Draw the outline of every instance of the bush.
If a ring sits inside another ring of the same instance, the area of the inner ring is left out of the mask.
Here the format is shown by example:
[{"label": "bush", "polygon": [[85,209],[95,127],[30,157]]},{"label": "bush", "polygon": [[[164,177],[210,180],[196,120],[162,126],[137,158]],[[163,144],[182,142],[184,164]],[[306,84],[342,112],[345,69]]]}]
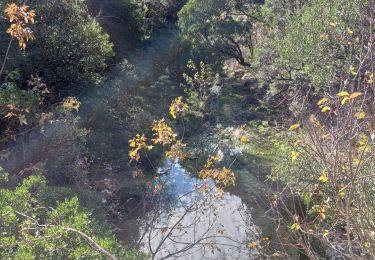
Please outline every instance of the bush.
[{"label": "bush", "polygon": [[[348,70],[347,64],[354,61],[356,55],[361,51],[356,39],[361,33],[355,30],[361,27],[361,15],[366,12],[367,4],[363,1],[344,1],[337,0],[328,2],[320,0],[312,1],[287,1],[289,8],[283,9],[277,6],[278,1],[267,1],[263,8],[264,20],[269,20],[272,26],[265,29],[263,33],[265,38],[259,41],[257,53],[257,64],[260,75],[268,80],[275,80],[286,81],[294,88],[304,88],[309,84],[317,90],[326,90],[335,83],[336,79]],[[281,21],[270,18],[271,14],[282,18]]]},{"label": "bush", "polygon": [[39,176],[33,176],[26,178],[15,190],[5,189],[0,190],[1,197],[0,202],[0,224],[2,232],[0,236],[0,258],[7,259],[11,258],[20,259],[51,258],[56,259],[77,259],[81,258],[90,259],[114,259],[114,254],[121,259],[144,259],[145,255],[136,251],[127,250],[118,241],[114,239],[106,224],[100,223],[93,219],[89,211],[79,206],[77,197],[61,202],[58,202],[56,208],[51,208],[40,200],[40,198],[46,190],[46,183],[43,177]]},{"label": "bush", "polygon": [[236,7],[241,6],[238,1],[213,0],[205,1],[190,0],[180,11],[178,14],[179,19],[178,24],[181,31],[182,39],[189,42],[192,46],[194,51],[207,60],[222,62],[228,59],[235,59],[241,65],[250,67],[250,63],[246,59],[246,52],[252,52],[252,15],[242,10],[237,10]]},{"label": "bush", "polygon": [[[320,100],[315,97],[309,100],[316,103],[315,108],[305,108],[300,111],[299,122],[290,127],[291,134],[286,135],[290,145],[282,145],[272,178],[275,180],[282,181],[285,185],[273,195],[272,204],[277,215],[291,230],[291,241],[295,241],[296,247],[312,258],[339,256],[355,259],[359,258],[370,259],[375,257],[375,234],[373,230],[375,215],[375,207],[374,203],[375,189],[374,174],[375,168],[374,159],[375,151],[373,123],[374,100],[373,61],[372,55],[364,55],[358,63],[346,64],[348,71],[341,74],[339,79],[334,79],[340,83],[333,87],[322,96]],[[372,34],[370,27],[357,28],[363,37],[360,45],[366,46]],[[365,47],[367,53],[373,53],[374,49]],[[363,15],[362,19],[367,19],[367,15]],[[323,244],[324,251],[320,250]]]},{"label": "bush", "polygon": [[[14,58],[11,63],[7,64],[7,73],[19,68],[21,76],[20,85],[24,86],[29,77],[36,74],[41,77],[50,89],[60,96],[74,95],[87,88],[99,85],[103,79],[103,74],[106,68],[108,60],[113,56],[112,45],[109,41],[109,36],[102,29],[95,19],[89,15],[85,1],[81,0],[77,1],[68,1],[46,0],[48,1],[33,0],[29,4],[36,12],[36,23],[33,29],[36,40],[33,44],[29,43],[26,52],[17,50],[18,46],[13,46],[10,55]],[[4,44],[1,53],[5,53],[6,44]],[[7,38],[9,42],[9,36],[3,36]],[[0,6],[5,6],[4,2]]]}]

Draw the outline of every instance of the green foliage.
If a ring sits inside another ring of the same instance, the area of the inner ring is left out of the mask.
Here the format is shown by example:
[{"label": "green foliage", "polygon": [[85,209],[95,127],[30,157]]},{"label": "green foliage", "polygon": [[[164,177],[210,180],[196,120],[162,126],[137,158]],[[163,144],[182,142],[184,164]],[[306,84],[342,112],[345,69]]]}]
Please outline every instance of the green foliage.
[{"label": "green foliage", "polygon": [[52,0],[42,1],[36,0],[29,4],[35,7],[36,12],[41,15],[37,25],[36,37],[37,39],[29,51],[26,60],[30,65],[27,71],[34,74],[36,73],[43,78],[48,85],[52,86],[59,92],[70,95],[74,95],[85,87],[91,87],[100,84],[108,60],[113,54],[112,49],[112,45],[109,41],[109,36],[105,33],[97,22],[89,14],[86,6],[85,1],[60,1]]},{"label": "green foliage", "polygon": [[[359,17],[363,9],[364,3],[361,1],[344,1],[337,0],[328,2],[320,0],[312,1],[287,1],[286,6],[278,6],[279,1],[267,1],[262,10],[264,17],[269,20],[273,27],[268,31],[268,35],[260,47],[258,58],[259,69],[266,71],[271,78],[294,80],[294,85],[297,86],[310,81],[316,89],[327,88],[332,83],[332,79],[348,70],[347,65],[353,60],[357,50],[355,46],[355,33],[350,31],[354,28],[358,28]],[[280,20],[271,16],[282,17]]]},{"label": "green foliage", "polygon": [[245,13],[236,10],[236,1],[218,0],[208,0],[204,1],[198,0],[191,0],[178,12],[179,20],[178,24],[181,31],[181,35],[183,39],[191,43],[193,48],[206,58],[222,61],[227,59],[234,58],[242,65],[249,66],[249,63],[245,61],[244,48],[249,47],[251,52],[251,44],[252,22],[249,16]]},{"label": "green foliage", "polygon": [[284,27],[288,14],[293,14],[299,9],[304,8],[302,7],[310,1],[308,0],[288,0],[284,1],[274,0],[265,0],[259,11],[259,15],[263,18],[263,21],[270,25],[273,28],[280,28]]},{"label": "green foliage", "polygon": [[66,199],[70,200],[74,198],[74,197],[78,197],[80,205],[91,210],[93,215],[97,219],[104,220],[105,213],[101,201],[100,194],[92,190],[88,189],[82,189],[82,187],[77,185],[70,186],[46,186],[45,191],[40,197],[40,201],[44,204],[55,208],[58,203]]},{"label": "green foliage", "polygon": [[114,51],[116,55],[116,60],[126,57],[130,51],[134,49],[144,37],[148,33],[145,27],[146,21],[141,9],[138,5],[140,1],[126,0],[93,0],[91,6],[88,2],[89,9],[92,16],[97,17],[97,20],[103,28],[110,36],[111,41],[114,45]]},{"label": "green foliage", "polygon": [[177,10],[179,5],[181,5],[181,1],[175,0],[160,0],[156,1],[152,0],[91,0],[91,13],[99,19],[97,19],[105,30],[109,34],[114,45],[115,52],[117,58],[124,58],[129,54],[128,52],[138,46],[140,42],[150,39],[153,34],[159,29],[165,27],[169,21]]},{"label": "green foliage", "polygon": [[30,113],[34,110],[37,110],[42,98],[39,92],[30,89],[26,90],[19,89],[14,83],[9,82],[0,85],[1,88],[0,93],[0,102],[2,105],[0,108],[0,132],[8,134],[22,127],[19,126],[27,125],[29,120],[33,120],[37,117],[37,113]]},{"label": "green foliage", "polygon": [[35,92],[31,90],[22,90],[18,88],[15,84],[11,83],[6,83],[2,85],[1,86],[2,90],[0,92],[0,103],[5,107],[1,107],[1,109],[3,113],[1,114],[5,114],[3,109],[7,110],[5,106],[9,104],[13,104],[16,107],[20,109],[29,109],[33,106],[34,106],[38,103],[39,99],[38,93]]},{"label": "green foliage", "polygon": [[190,60],[187,65],[187,72],[182,74],[185,81],[184,90],[187,96],[186,98],[189,109],[187,114],[191,114],[198,117],[204,117],[205,114],[210,113],[210,104],[213,98],[217,97],[220,93],[221,89],[221,83],[220,76],[217,74],[215,75],[213,70],[207,67],[205,63],[201,61],[199,65]]},{"label": "green foliage", "polygon": [[[46,0],[48,1],[34,0],[28,3],[36,12],[36,21],[34,33],[36,39],[33,44],[29,44],[25,52],[19,51],[14,43],[9,55],[13,58],[7,63],[6,70],[7,74],[18,68],[20,75],[20,85],[24,86],[29,77],[36,74],[43,78],[48,87],[61,95],[73,95],[81,91],[85,88],[99,85],[103,79],[103,74],[106,68],[108,60],[113,56],[112,45],[109,41],[109,37],[94,18],[89,15],[85,1],[68,1]],[[6,48],[10,39],[4,32],[7,22],[2,23],[5,27],[1,26],[1,42],[5,42],[1,46],[0,54],[5,54]],[[0,6],[4,6],[8,1],[2,0]]]},{"label": "green foliage", "polygon": [[52,208],[42,202],[40,198],[46,191],[46,182],[44,178],[38,175],[26,178],[18,187],[13,190],[7,189],[0,190],[0,225],[2,232],[0,236],[0,257],[3,259],[76,259],[82,258],[87,259],[105,259],[104,255],[85,239],[81,232],[93,239],[96,244],[115,255],[121,259],[143,259],[144,255],[138,252],[128,250],[116,241],[106,225],[93,219],[89,211],[79,206],[77,196],[62,202],[58,202],[55,208]]},{"label": "green foliage", "polygon": [[[280,59],[291,67],[300,69],[299,73],[308,75],[316,87],[322,87],[327,86],[333,75],[342,73],[350,57],[349,51],[345,43],[353,38],[347,34],[347,30],[352,27],[359,15],[356,1],[350,1],[343,4],[342,1],[331,1],[328,8],[326,1],[313,1],[311,4],[300,10],[294,15],[288,17],[285,29],[286,33],[282,40],[278,41],[276,46],[279,52]],[[324,37],[328,37],[327,41]]]},{"label": "green foliage", "polygon": [[162,27],[166,25],[167,21],[166,19],[170,11],[174,8],[178,1],[174,0],[161,0],[157,1],[151,0],[132,0],[132,3],[137,6],[137,10],[140,15],[142,19],[138,25],[143,31],[143,38],[146,39],[150,37],[153,32],[157,29]]}]

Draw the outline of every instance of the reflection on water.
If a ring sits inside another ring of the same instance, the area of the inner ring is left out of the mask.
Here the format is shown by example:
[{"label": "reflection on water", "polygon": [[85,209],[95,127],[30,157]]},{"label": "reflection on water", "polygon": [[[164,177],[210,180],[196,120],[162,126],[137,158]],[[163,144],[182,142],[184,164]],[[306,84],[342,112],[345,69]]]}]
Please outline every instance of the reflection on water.
[{"label": "reflection on water", "polygon": [[[156,207],[141,220],[141,233],[140,243],[143,250],[150,253],[154,259],[163,259],[167,258],[176,259],[252,259],[259,253],[255,250],[245,248],[248,243],[255,240],[259,237],[259,228],[253,223],[250,211],[240,198],[225,191],[220,198],[212,183],[208,184],[212,191],[204,194],[200,190],[204,183],[186,172],[181,165],[177,164],[170,167],[170,173],[165,175],[162,179],[169,200],[168,204],[164,201],[159,202],[160,207]],[[169,168],[168,162],[166,168]]]}]

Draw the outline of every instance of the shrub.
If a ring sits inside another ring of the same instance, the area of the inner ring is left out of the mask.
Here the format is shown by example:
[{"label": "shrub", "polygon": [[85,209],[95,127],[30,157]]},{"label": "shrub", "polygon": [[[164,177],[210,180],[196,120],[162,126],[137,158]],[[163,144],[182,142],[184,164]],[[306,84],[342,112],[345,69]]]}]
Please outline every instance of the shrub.
[{"label": "shrub", "polygon": [[0,202],[0,224],[2,232],[0,236],[0,256],[4,259],[12,258],[21,259],[47,258],[62,259],[76,259],[80,258],[91,259],[115,259],[115,255],[122,259],[144,259],[145,255],[136,251],[128,250],[117,241],[113,237],[106,224],[100,223],[93,219],[89,211],[79,206],[77,197],[57,203],[56,207],[52,208],[42,202],[40,198],[46,190],[46,183],[43,177],[37,175],[26,178],[15,190],[5,189],[0,190],[1,197]]}]

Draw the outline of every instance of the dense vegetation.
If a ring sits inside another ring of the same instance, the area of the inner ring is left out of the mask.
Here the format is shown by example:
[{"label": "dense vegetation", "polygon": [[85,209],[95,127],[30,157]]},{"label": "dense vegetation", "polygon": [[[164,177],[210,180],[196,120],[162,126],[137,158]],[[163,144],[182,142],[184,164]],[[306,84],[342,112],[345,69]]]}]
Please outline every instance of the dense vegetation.
[{"label": "dense vegetation", "polygon": [[[372,1],[316,0],[190,0],[186,1],[160,0],[40,0],[18,1],[0,0],[0,166],[0,257],[6,259],[130,259],[157,258],[157,252],[140,253],[139,248],[131,249],[117,238],[111,225],[130,211],[128,201],[155,203],[160,186],[160,172],[155,170],[164,155],[173,162],[180,160],[201,180],[215,182],[216,198],[240,183],[231,167],[234,162],[219,167],[220,156],[195,151],[197,140],[218,125],[232,126],[236,134],[232,141],[238,146],[246,146],[247,152],[240,159],[249,164],[254,154],[271,161],[269,171],[261,177],[268,188],[261,198],[269,216],[281,230],[279,240],[271,241],[263,236],[244,245],[247,250],[263,250],[262,256],[291,258],[291,248],[303,257],[314,259],[373,259],[375,250],[374,113],[375,109],[374,74],[374,39],[375,7]],[[204,193],[210,193],[204,184],[200,189]]]}]

